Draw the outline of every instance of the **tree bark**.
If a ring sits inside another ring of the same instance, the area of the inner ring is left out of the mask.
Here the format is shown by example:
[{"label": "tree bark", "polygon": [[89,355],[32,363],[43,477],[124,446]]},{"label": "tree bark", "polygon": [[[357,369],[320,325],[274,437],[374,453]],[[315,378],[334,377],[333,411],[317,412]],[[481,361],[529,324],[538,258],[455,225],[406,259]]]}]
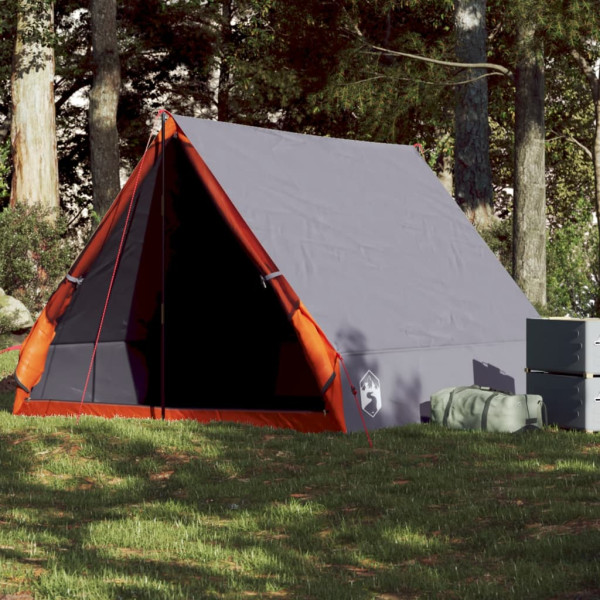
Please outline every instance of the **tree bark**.
[{"label": "tree bark", "polygon": [[[490,225],[494,217],[492,176],[489,154],[488,93],[487,79],[483,76],[487,71],[482,68],[467,69],[466,78],[475,80],[468,83],[456,86],[454,174],[455,198],[473,225],[485,227]],[[486,0],[457,0],[455,13],[456,55],[459,61],[465,63],[486,63]]]},{"label": "tree bark", "polygon": [[120,167],[119,138],[117,127],[117,111],[120,91],[121,77],[117,35],[116,10],[116,0],[90,0],[91,32],[93,68],[93,82],[90,94],[89,116],[90,148],[94,208],[100,217],[107,211],[120,189],[119,165]]},{"label": "tree bark", "polygon": [[219,69],[219,77],[217,101],[217,120],[227,122],[230,118],[230,99],[229,95],[231,84],[231,77],[229,61],[232,49],[232,0],[222,0],[221,29],[221,39],[222,45]]},{"label": "tree bark", "polygon": [[545,171],[545,138],[544,105],[545,83],[543,46],[536,38],[536,26],[531,23],[521,23],[518,33],[518,60],[515,76],[516,91],[515,104],[515,150],[513,236],[513,275],[515,280],[533,304],[539,307],[546,306],[546,216]]},{"label": "tree bark", "polygon": [[34,0],[20,0],[18,5],[17,28],[11,78],[12,110],[11,133],[12,155],[14,168],[12,182],[10,204],[23,203],[51,208],[56,213],[59,207],[58,168],[57,159],[54,90],[54,52],[49,40],[53,32],[53,5]]}]

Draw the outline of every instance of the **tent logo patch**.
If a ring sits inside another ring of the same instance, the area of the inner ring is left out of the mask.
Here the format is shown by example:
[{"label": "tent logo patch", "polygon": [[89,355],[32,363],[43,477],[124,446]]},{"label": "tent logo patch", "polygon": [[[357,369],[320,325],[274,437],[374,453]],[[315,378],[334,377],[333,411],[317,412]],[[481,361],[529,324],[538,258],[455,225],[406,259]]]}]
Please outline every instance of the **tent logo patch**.
[{"label": "tent logo patch", "polygon": [[364,375],[360,381],[360,397],[362,410],[372,417],[374,417],[380,410],[382,406],[381,391],[380,381],[369,369]]}]

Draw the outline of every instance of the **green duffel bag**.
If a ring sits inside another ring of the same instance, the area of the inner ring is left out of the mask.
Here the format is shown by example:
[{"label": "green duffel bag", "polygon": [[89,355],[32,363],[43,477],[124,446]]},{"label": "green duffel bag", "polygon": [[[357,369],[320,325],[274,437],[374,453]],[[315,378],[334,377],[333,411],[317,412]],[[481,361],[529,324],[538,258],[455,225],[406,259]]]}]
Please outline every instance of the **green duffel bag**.
[{"label": "green duffel bag", "polygon": [[444,388],[431,396],[431,422],[443,425],[452,429],[462,429],[483,430],[493,432],[508,432],[512,433],[527,430],[541,428],[545,423],[545,408],[542,397],[538,395],[512,395],[478,386]]}]

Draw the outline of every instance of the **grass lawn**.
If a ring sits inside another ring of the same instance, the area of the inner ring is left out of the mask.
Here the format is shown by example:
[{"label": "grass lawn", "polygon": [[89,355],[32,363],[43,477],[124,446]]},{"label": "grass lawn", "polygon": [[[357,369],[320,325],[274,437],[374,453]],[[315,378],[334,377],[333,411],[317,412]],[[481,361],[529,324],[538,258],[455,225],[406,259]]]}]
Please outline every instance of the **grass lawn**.
[{"label": "grass lawn", "polygon": [[[6,377],[12,374],[16,368],[18,360],[18,351],[10,351],[8,352],[0,353],[0,382]],[[17,341],[8,336],[0,336],[0,350],[13,345],[17,345]]]},{"label": "grass lawn", "polygon": [[0,394],[0,599],[19,593],[20,600],[73,598],[166,600],[217,598],[372,599],[491,598],[599,600],[600,594],[600,439],[597,435],[553,430],[519,435],[448,431],[426,424],[373,432],[374,449],[369,449],[364,434],[308,434],[227,424],[122,420],[12,417],[12,395]]}]

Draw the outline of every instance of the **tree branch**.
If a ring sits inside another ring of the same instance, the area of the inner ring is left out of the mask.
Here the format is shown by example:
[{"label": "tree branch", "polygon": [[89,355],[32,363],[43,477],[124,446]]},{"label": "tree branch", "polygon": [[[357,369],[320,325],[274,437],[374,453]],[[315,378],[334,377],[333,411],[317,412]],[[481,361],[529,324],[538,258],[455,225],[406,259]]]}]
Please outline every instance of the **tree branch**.
[{"label": "tree branch", "polygon": [[354,81],[343,83],[340,85],[343,87],[369,82],[374,80],[383,79],[389,79],[389,77],[385,75],[376,75],[371,77],[370,77],[355,81]]},{"label": "tree branch", "polygon": [[471,83],[484,78],[501,74],[493,71],[493,73],[487,73],[480,76],[459,81],[436,82],[405,77],[396,77],[392,78],[385,75],[377,75],[364,79],[343,84],[344,86],[353,85],[379,79],[394,79],[400,81],[409,81],[426,85],[437,86],[450,86],[463,85]]},{"label": "tree branch", "polygon": [[590,85],[594,102],[598,102],[600,91],[599,80],[593,68],[589,63],[586,58],[573,48],[571,54],[575,60],[580,66]]},{"label": "tree branch", "polygon": [[74,82],[59,95],[61,85],[63,80],[55,87],[55,91],[57,98],[55,105],[56,111],[59,111],[62,107],[72,96],[85,87],[91,85],[92,81],[91,76],[87,76],[82,79]]},{"label": "tree branch", "polygon": [[85,209],[90,209],[94,208],[92,202],[87,202],[87,203],[83,205],[72,219],[67,223],[66,228],[67,229],[69,229],[82,214]]},{"label": "tree branch", "polygon": [[368,42],[363,34],[357,25],[355,25],[355,30],[364,43],[371,48],[381,54],[392,56],[396,56],[435,64],[446,67],[463,68],[467,69],[480,68],[496,72],[512,79],[514,74],[506,67],[493,63],[466,63],[440,60],[404,52],[397,51],[375,45]]},{"label": "tree branch", "polygon": [[574,144],[580,148],[592,161],[593,159],[593,153],[589,148],[572,136],[568,135],[561,135],[554,131],[551,132],[556,134],[556,137],[547,139],[546,142],[551,142],[560,139],[564,139]]},{"label": "tree branch", "polygon": [[490,70],[502,75],[512,78],[513,75],[511,71],[504,66],[493,63],[465,63],[449,61],[445,61],[408,53],[396,51],[373,45],[370,45],[370,47],[382,54],[403,57],[448,67],[463,68],[467,69],[478,68]]}]

